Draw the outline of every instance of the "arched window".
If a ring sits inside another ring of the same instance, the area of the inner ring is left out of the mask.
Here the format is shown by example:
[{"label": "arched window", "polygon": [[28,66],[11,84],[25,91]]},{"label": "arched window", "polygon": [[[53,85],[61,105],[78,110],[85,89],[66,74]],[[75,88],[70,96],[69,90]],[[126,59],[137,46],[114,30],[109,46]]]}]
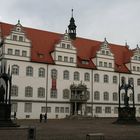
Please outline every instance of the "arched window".
[{"label": "arched window", "polygon": [[27,67],[26,68],[26,76],[33,76],[33,67],[29,66]]},{"label": "arched window", "polygon": [[65,70],[63,73],[63,79],[68,80],[69,80],[69,71]]},{"label": "arched window", "polygon": [[86,81],[90,81],[90,74],[89,73],[85,73],[84,76],[84,80]]},{"label": "arched window", "polygon": [[113,101],[117,101],[118,100],[118,96],[116,92],[114,92],[113,95]]},{"label": "arched window", "polygon": [[57,79],[57,70],[56,69],[52,69],[51,71],[51,75],[52,79]]},{"label": "arched window", "polygon": [[109,78],[108,75],[104,75],[104,83],[108,83],[109,82]]},{"label": "arched window", "polygon": [[104,96],[104,100],[108,101],[109,99],[109,93],[108,92],[104,92],[103,95]]},{"label": "arched window", "polygon": [[113,76],[113,83],[116,84],[117,84],[117,76]]},{"label": "arched window", "polygon": [[45,69],[43,68],[39,68],[38,75],[40,77],[45,77]]},{"label": "arched window", "polygon": [[95,74],[94,77],[94,82],[99,82],[99,74]]},{"label": "arched window", "polygon": [[11,96],[18,96],[18,86],[14,85],[12,85],[11,92]]},{"label": "arched window", "polygon": [[122,101],[124,101],[124,99],[125,93],[122,93],[121,96]]},{"label": "arched window", "polygon": [[17,65],[13,65],[12,68],[12,74],[17,75],[19,75],[19,66]]},{"label": "arched window", "polygon": [[38,97],[40,98],[44,98],[45,96],[45,88],[41,87],[39,88],[38,89]]},{"label": "arched window", "polygon": [[25,88],[25,97],[32,97],[33,95],[33,88],[29,86],[28,86],[26,87]]},{"label": "arched window", "polygon": [[79,81],[81,79],[79,78],[80,76],[79,72],[74,72],[74,80]]},{"label": "arched window", "polygon": [[68,89],[64,89],[63,92],[63,98],[65,99],[69,99],[69,90]]},{"label": "arched window", "polygon": [[133,94],[131,92],[129,96],[129,101],[131,101],[132,103],[133,99]]},{"label": "arched window", "polygon": [[87,93],[87,100],[91,99],[90,98],[90,92],[89,91],[85,92]]},{"label": "arched window", "polygon": [[99,91],[95,91],[94,94],[94,100],[100,100],[100,95]]}]

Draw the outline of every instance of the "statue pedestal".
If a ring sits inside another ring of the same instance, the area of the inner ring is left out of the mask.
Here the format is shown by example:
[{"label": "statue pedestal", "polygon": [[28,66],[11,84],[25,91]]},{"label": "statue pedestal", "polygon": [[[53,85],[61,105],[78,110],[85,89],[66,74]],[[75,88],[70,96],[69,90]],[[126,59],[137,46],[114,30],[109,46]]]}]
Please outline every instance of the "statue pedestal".
[{"label": "statue pedestal", "polygon": [[11,117],[11,104],[1,103],[0,104],[0,127],[17,127],[20,125],[16,125],[18,124],[12,122]]},{"label": "statue pedestal", "polygon": [[118,118],[116,122],[114,123],[123,124],[133,124],[138,123],[135,116],[136,112],[136,108],[134,107],[119,107],[118,110]]}]

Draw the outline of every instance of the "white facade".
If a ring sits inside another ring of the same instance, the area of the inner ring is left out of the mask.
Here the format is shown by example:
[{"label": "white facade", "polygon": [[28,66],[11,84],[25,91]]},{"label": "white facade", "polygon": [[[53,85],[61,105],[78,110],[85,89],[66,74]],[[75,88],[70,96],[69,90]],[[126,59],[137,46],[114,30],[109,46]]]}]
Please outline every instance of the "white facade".
[{"label": "white facade", "polygon": [[[77,65],[77,50],[70,39],[67,33],[65,33],[62,39],[58,43],[54,44],[54,50],[51,54],[55,64],[51,64],[35,62],[31,62],[31,55],[32,43],[26,36],[24,32],[20,23],[18,23],[8,36],[4,39],[4,43],[1,48],[1,61],[5,61],[7,65],[11,67],[13,74],[12,83],[13,87],[12,96],[12,114],[17,111],[17,118],[22,119],[28,118],[33,119],[38,119],[41,112],[42,113],[47,113],[48,118],[64,118],[71,114],[71,92],[70,87],[73,83],[77,85],[81,83],[86,85],[87,89],[89,93],[89,98],[86,103],[82,103],[82,116],[86,111],[86,115],[97,117],[117,117],[118,97],[118,86],[120,82],[121,77],[125,77],[127,82],[129,78],[133,78],[134,82],[135,95],[136,111],[136,116],[139,117],[140,115],[140,72],[139,68],[140,61],[134,56],[132,57],[131,62],[126,65],[132,73],[120,73],[115,71],[115,60],[114,55],[110,50],[108,44],[106,40],[102,43],[100,50],[96,53],[96,57],[91,59],[97,67],[97,69],[83,68],[79,68]],[[52,75],[52,70],[56,70],[56,76],[53,80]],[[74,74],[75,72],[79,74],[78,79],[74,79]],[[64,95],[64,90],[68,93],[66,97]],[[136,52],[139,59],[140,53]],[[64,77],[64,72],[67,74]],[[53,92],[53,86],[55,87]],[[123,101],[121,100],[121,101],[123,105]],[[131,106],[131,100],[130,103]]]}]

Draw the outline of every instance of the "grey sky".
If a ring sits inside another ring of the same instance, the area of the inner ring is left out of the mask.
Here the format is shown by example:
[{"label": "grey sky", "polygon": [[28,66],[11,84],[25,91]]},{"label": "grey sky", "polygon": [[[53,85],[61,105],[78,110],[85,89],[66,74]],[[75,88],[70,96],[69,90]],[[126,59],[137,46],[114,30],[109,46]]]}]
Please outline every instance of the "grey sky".
[{"label": "grey sky", "polygon": [[27,27],[38,28],[44,30],[52,31],[53,32],[64,33],[67,28],[71,14],[71,9],[74,8],[74,17],[76,22],[77,28],[77,35],[80,37],[88,38],[90,39],[103,41],[106,36],[108,42],[113,43],[124,45],[126,41],[131,48],[135,48],[138,43],[140,46],[140,0],[0,0],[0,21],[9,23],[16,24],[18,19],[20,19],[22,25]]}]

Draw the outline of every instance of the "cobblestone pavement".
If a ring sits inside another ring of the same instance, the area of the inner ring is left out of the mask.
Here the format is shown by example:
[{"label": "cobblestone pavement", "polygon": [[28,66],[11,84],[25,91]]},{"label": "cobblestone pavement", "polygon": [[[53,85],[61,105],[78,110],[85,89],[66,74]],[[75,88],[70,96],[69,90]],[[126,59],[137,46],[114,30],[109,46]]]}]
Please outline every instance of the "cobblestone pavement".
[{"label": "cobblestone pavement", "polygon": [[105,137],[105,140],[140,140],[140,125],[127,125],[113,124],[113,122],[117,119],[101,118],[95,118],[97,119],[89,120],[68,120],[64,119],[56,120],[47,120],[46,124],[45,122],[40,123],[39,120],[18,120],[17,123],[23,126],[35,126],[36,128],[36,140],[86,140],[86,135],[89,133],[104,133]]}]

